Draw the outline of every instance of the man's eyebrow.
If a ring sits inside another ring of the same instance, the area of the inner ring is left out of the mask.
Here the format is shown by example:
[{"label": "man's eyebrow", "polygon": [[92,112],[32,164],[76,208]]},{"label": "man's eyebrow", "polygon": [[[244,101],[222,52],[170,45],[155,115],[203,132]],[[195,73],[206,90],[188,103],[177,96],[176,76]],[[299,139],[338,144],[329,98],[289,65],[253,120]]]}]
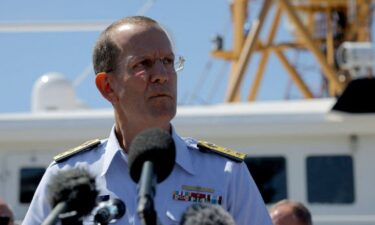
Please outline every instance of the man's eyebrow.
[{"label": "man's eyebrow", "polygon": [[[135,60],[144,59],[151,58],[155,58],[154,56],[150,55],[138,55],[136,56],[134,55],[130,56],[128,56],[127,55],[126,60],[130,62]],[[175,55],[172,51],[171,53],[167,54],[161,57],[173,57],[174,59]]]},{"label": "man's eyebrow", "polygon": [[172,51],[169,55],[168,53],[167,56],[173,57],[174,59],[175,55]]},{"label": "man's eyebrow", "polygon": [[140,55],[142,56],[129,56],[125,57],[125,60],[124,61],[129,63],[133,63],[132,62],[148,58],[148,56],[144,55]]}]

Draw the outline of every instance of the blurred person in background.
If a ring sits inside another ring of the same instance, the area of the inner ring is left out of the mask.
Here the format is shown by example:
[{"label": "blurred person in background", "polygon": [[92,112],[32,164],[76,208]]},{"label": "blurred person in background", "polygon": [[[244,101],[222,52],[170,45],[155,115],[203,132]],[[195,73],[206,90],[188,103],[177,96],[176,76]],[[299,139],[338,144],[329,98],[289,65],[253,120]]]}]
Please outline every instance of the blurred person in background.
[{"label": "blurred person in background", "polygon": [[7,203],[2,199],[0,199],[0,225],[14,225],[14,216],[12,211]]},{"label": "blurred person in background", "polygon": [[312,219],[311,214],[309,211],[302,203],[295,201],[285,199],[278,202],[274,205],[269,210],[272,221],[274,225],[312,225]]},{"label": "blurred person in background", "polygon": [[192,204],[185,210],[180,221],[180,225],[236,225],[235,221],[229,213],[223,208],[219,205],[205,204]]}]

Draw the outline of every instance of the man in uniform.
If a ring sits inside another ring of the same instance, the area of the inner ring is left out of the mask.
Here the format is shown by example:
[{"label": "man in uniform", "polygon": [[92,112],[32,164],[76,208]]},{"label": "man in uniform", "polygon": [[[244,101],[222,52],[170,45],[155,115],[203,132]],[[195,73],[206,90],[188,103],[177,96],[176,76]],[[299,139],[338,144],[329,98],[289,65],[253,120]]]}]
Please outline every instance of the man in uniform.
[{"label": "man in uniform", "polygon": [[[147,128],[161,128],[170,133],[175,143],[176,149],[176,161],[172,172],[166,180],[157,185],[156,194],[154,201],[158,219],[163,225],[178,224],[182,214],[189,205],[198,202],[202,202],[220,205],[231,214],[238,225],[272,225],[271,221],[267,210],[256,186],[246,166],[242,161],[243,155],[203,142],[199,143],[193,139],[180,137],[170,122],[176,113],[177,85],[177,76],[176,72],[182,64],[181,59],[176,57],[173,51],[170,39],[164,29],[155,21],[149,18],[141,16],[126,17],[111,24],[100,36],[94,49],[93,62],[96,75],[96,85],[102,96],[112,104],[114,111],[115,123],[108,138],[104,140],[90,142],[56,157],[54,162],[48,168],[37,189],[27,214],[24,220],[25,225],[40,225],[52,209],[46,198],[49,180],[59,170],[75,167],[84,168],[96,176],[96,181],[100,199],[117,198],[122,200],[126,206],[126,214],[115,224],[141,224],[136,211],[137,205],[137,184],[131,179],[127,165],[129,146],[135,136]],[[209,151],[225,152],[224,156]],[[205,154],[199,149],[206,149]],[[90,217],[86,218],[90,225]]]}]

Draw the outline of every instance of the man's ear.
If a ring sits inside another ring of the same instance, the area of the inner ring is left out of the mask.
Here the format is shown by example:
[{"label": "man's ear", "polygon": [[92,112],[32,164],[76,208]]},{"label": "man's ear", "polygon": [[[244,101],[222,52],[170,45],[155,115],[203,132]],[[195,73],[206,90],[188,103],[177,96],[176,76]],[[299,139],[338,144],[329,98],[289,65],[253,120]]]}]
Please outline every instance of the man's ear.
[{"label": "man's ear", "polygon": [[116,99],[116,97],[112,87],[112,83],[114,82],[111,82],[113,78],[112,76],[105,72],[101,72],[97,74],[95,80],[97,88],[100,92],[104,98],[105,98],[113,104]]}]

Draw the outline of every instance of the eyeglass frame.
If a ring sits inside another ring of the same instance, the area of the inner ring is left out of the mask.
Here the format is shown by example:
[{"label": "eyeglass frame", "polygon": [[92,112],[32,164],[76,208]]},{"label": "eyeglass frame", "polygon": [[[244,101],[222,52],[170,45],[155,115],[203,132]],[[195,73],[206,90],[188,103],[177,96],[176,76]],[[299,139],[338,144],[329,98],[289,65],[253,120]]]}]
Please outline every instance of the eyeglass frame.
[{"label": "eyeglass frame", "polygon": [[[177,61],[173,63],[174,71],[175,72],[177,73],[178,72],[182,70],[183,70],[185,61],[186,61],[184,57],[180,55],[178,55],[178,59]],[[152,65],[152,66],[154,65],[156,61],[161,61],[162,63],[162,59],[159,58],[155,60],[154,61]],[[104,72],[109,73],[110,73],[114,71],[116,69],[111,69],[107,71]]]},{"label": "eyeglass frame", "polygon": [[[177,60],[174,64],[175,71],[178,72],[184,69],[184,65],[186,60],[185,59],[183,56],[179,55],[178,58],[178,62]],[[178,67],[175,66],[178,65]]]}]

